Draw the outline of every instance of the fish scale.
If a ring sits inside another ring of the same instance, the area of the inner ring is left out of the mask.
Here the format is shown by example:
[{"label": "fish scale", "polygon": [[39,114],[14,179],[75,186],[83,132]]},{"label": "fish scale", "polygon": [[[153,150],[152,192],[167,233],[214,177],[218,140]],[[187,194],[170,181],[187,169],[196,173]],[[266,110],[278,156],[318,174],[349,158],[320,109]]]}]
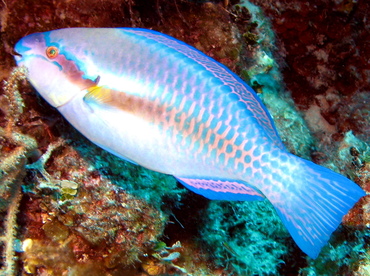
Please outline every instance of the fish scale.
[{"label": "fish scale", "polygon": [[[227,145],[234,146],[232,140],[236,140],[239,135],[246,136],[234,131],[235,135],[227,138],[228,135],[232,128],[231,117],[224,112],[226,108],[223,105],[224,97],[218,98],[218,106],[216,106],[215,101],[208,102],[208,105],[204,103],[204,97],[201,102],[188,101],[187,108],[185,102],[184,97],[176,97],[181,99],[178,109],[174,109],[173,113],[168,116],[171,118],[168,125],[178,125],[176,134],[181,133],[182,137],[180,142],[181,146],[192,144],[199,140],[200,140],[201,145],[196,152],[197,155],[205,156],[209,158],[213,150],[216,150],[216,161],[220,158],[221,154],[228,155],[230,159],[236,157],[225,151]],[[209,108],[206,114],[204,109],[201,113],[202,115],[207,114],[207,118],[195,116],[201,112],[189,112],[189,105],[195,107],[194,102],[199,110],[201,105]],[[240,148],[234,147],[231,152],[236,152],[236,150]],[[169,105],[176,105],[176,100]],[[245,136],[239,140],[246,140]],[[219,94],[225,96],[224,92]],[[217,109],[221,109],[220,113]],[[180,118],[177,120],[173,119],[175,118]],[[237,123],[236,119],[233,123]],[[189,123],[193,120],[193,124]],[[191,125],[193,128],[189,129]],[[184,141],[188,140],[187,143]],[[233,109],[229,107],[228,109]]]},{"label": "fish scale", "polygon": [[[192,63],[198,63],[200,66],[193,66],[204,74],[201,82],[204,86],[199,90],[203,91],[207,91],[211,94],[215,93],[212,91],[217,84],[224,84],[224,90],[212,97],[225,96],[232,92],[236,96],[242,96],[242,102],[246,102],[249,104],[241,106],[244,110],[246,108],[253,110],[252,114],[257,114],[259,115],[255,118],[264,122],[259,126],[264,128],[268,135],[271,135],[277,144],[282,145],[281,141],[278,137],[278,135],[271,119],[265,111],[265,109],[255,95],[254,96],[247,87],[241,83],[239,78],[229,73],[227,69],[215,63],[209,63],[208,57],[205,56],[199,52],[188,52],[188,46],[167,37],[153,33],[145,32],[145,38],[152,38],[159,42],[164,42],[167,46],[176,48],[177,51],[189,57]],[[211,84],[209,89],[205,85],[207,81],[210,82],[214,81],[215,83]],[[170,70],[179,71],[179,67],[171,68]],[[224,106],[225,101],[219,103],[220,108]],[[135,34],[140,35],[141,31],[135,30]],[[199,103],[204,106],[204,101]],[[239,123],[243,119],[239,118]],[[206,71],[202,68],[208,69]],[[185,78],[183,82],[187,81]]]},{"label": "fish scale", "polygon": [[[122,158],[156,171],[173,175],[187,188],[210,199],[221,200],[269,200],[298,246],[312,258],[316,258],[334,230],[338,227],[342,218],[365,193],[361,188],[348,179],[332,171],[289,153],[279,137],[269,113],[253,90],[226,67],[192,47],[171,37],[154,31],[134,28],[70,28],[29,35],[20,40],[15,47],[17,65],[27,66],[29,80],[39,93],[65,117],[75,128],[97,145]],[[48,52],[53,48],[53,56]]]}]

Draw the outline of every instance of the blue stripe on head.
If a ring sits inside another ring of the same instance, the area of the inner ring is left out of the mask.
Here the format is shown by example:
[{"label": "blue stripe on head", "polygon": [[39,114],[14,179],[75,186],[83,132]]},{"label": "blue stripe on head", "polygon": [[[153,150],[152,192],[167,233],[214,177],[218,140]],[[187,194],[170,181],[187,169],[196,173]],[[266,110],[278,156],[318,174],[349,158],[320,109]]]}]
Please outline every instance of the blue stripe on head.
[{"label": "blue stripe on head", "polygon": [[[52,46],[56,46],[59,50],[59,54],[64,56],[67,60],[72,61],[81,72],[83,72],[82,78],[85,79],[92,80],[90,79],[95,79],[97,77],[96,75],[92,76],[87,75],[87,65],[77,54],[72,52],[71,50],[74,50],[73,46],[67,45],[66,44],[66,40],[57,32],[60,30],[54,30],[56,31],[51,31],[43,33],[45,41],[47,47]],[[62,69],[62,68],[59,64],[55,62],[56,65]],[[85,49],[84,53],[89,54],[90,53],[86,50]]]},{"label": "blue stripe on head", "polygon": [[27,51],[31,50],[31,48],[23,45],[23,41],[25,40],[22,39],[16,43],[14,50],[19,54],[21,54]]},{"label": "blue stripe on head", "polygon": [[55,45],[55,43],[53,43],[53,45],[50,44],[52,44],[51,39],[51,36],[50,38],[52,31],[48,31],[50,32],[45,32],[43,33],[46,46],[53,46],[59,47],[59,44]]}]

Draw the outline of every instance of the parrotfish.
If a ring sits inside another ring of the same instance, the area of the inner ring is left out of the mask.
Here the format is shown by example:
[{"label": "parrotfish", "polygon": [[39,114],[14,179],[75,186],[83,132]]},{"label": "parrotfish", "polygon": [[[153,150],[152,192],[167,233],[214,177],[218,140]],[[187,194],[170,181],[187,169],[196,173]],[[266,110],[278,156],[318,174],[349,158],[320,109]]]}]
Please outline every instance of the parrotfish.
[{"label": "parrotfish", "polygon": [[255,92],[228,68],[194,48],[174,38],[152,30],[133,28],[69,28],[28,35],[20,40],[15,47],[17,65],[28,68],[28,79],[45,100],[53,106],[80,132],[95,144],[124,159],[152,170],[173,176],[191,191],[213,200],[249,201],[266,199],[270,201],[294,240],[304,253],[313,258],[317,257],[321,249],[341,222],[342,218],[365,193],[358,185],[339,174],[289,153],[279,137],[271,116]]}]

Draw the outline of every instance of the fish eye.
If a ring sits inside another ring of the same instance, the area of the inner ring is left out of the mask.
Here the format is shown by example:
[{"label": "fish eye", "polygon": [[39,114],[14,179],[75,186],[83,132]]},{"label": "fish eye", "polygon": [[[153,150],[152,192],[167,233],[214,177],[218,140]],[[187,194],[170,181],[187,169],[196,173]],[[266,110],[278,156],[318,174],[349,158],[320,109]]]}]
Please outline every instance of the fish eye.
[{"label": "fish eye", "polygon": [[54,46],[51,46],[46,49],[46,54],[48,58],[52,59],[56,57],[57,57],[57,56],[59,52],[58,48]]}]

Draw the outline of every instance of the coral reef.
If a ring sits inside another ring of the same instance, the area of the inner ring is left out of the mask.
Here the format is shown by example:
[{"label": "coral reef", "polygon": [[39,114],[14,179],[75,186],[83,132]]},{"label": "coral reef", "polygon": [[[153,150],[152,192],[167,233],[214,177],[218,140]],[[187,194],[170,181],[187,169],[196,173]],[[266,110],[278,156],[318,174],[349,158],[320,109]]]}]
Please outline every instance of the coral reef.
[{"label": "coral reef", "polygon": [[273,208],[268,202],[224,202],[212,201],[209,206],[206,213],[206,217],[202,234],[202,238],[209,247],[213,248],[212,255],[215,259],[217,264],[239,275],[278,275],[279,268],[284,262],[284,255],[290,251],[289,235]]},{"label": "coral reef", "polygon": [[[88,141],[84,139],[84,143],[72,142],[72,143],[75,148],[85,159],[89,161],[89,166],[96,169],[99,173],[129,193],[143,199],[157,208],[169,211],[169,207],[181,200],[181,196],[187,191],[183,187],[179,186],[173,177],[154,172],[128,162],[124,162],[119,158],[93,145]],[[62,164],[56,162],[55,166],[56,170]],[[70,140],[76,140],[73,138],[69,137]],[[78,135],[75,131],[73,135]]]},{"label": "coral reef", "polygon": [[11,275],[15,273],[16,269],[16,262],[17,258],[15,255],[16,239],[17,231],[16,233],[17,225],[16,220],[20,201],[22,196],[19,185],[10,200],[7,212],[7,215],[3,221],[4,225],[4,235],[0,237],[0,243],[4,244],[3,249],[4,252],[2,252],[3,264],[0,271],[0,275]]},{"label": "coral reef", "polygon": [[[85,271],[84,267],[89,266],[97,267],[98,271],[109,271],[113,274],[124,271],[127,265],[133,265],[143,254],[154,246],[157,239],[162,233],[166,216],[145,202],[130,195],[100,175],[98,171],[87,163],[73,147],[60,143],[53,145],[46,152],[47,158],[41,157],[42,163],[35,166],[28,166],[29,169],[36,169],[41,173],[33,175],[37,186],[38,194],[44,193],[42,197],[36,194],[26,202],[25,210],[23,215],[27,226],[23,241],[24,251],[24,268],[27,273],[40,274],[43,270],[54,275],[61,275],[67,271]],[[46,170],[39,168],[53,158],[53,161]],[[60,260],[55,265],[55,259]]]},{"label": "coral reef", "polygon": [[[369,192],[369,173],[370,111],[369,107],[370,95],[368,76],[369,66],[368,62],[369,54],[366,36],[369,26],[365,11],[369,9],[369,4],[365,1],[312,1],[308,2],[296,1],[269,1],[251,0],[262,7],[271,20],[277,39],[275,55],[280,66],[286,87],[291,93],[296,105],[303,114],[308,126],[314,137],[312,160],[343,174],[357,182],[365,191]],[[301,268],[302,275],[366,275],[368,260],[368,245],[369,226],[368,215],[369,197],[364,197],[343,220],[343,227],[333,234],[332,239],[316,261],[309,260],[307,268]]]},{"label": "coral reef", "polygon": [[[246,78],[256,90],[261,92],[260,96],[267,106],[275,121],[279,132],[290,151],[307,159],[313,158],[325,166],[349,176],[369,192],[369,143],[369,107],[368,103],[370,99],[368,91],[354,94],[350,97],[341,97],[331,89],[324,96],[316,95],[317,102],[304,112],[306,123],[294,107],[294,103],[284,88],[282,79],[289,81],[285,74],[281,76],[279,65],[284,67],[274,47],[275,37],[268,20],[264,17],[261,10],[249,2],[244,1],[240,6],[245,5],[252,13],[252,17],[256,22],[256,35],[255,39],[259,41],[259,48],[271,58],[267,59],[260,58],[258,64],[262,65],[259,72],[246,67],[247,74]],[[289,273],[305,275],[322,275],[347,274],[354,271],[362,271],[366,269],[368,245],[369,225],[367,212],[369,204],[367,197],[360,201],[358,205],[343,220],[344,226],[338,230],[317,260],[308,260],[307,265],[299,251],[294,253],[295,261],[291,260],[287,254],[293,250],[286,239],[279,240],[279,235],[264,236],[254,239],[248,238],[244,239],[239,237],[253,236],[249,232],[258,237],[261,231],[257,231],[260,223],[275,227],[281,223],[275,217],[259,211],[253,203],[235,204],[240,208],[235,208],[231,213],[222,203],[214,202],[210,204],[205,216],[213,218],[205,221],[203,240],[216,249],[214,255],[219,264],[232,266],[234,271],[241,275],[249,274],[262,275],[271,274],[276,275]],[[347,127],[338,127],[342,122],[332,125],[326,121],[329,115],[335,108],[339,108],[342,117],[348,116],[346,120]],[[273,244],[279,249],[261,259],[259,249]],[[259,217],[243,215],[237,225],[234,213],[242,213],[247,206],[251,213],[258,213]],[[358,138],[350,132],[345,133],[353,124],[349,122],[354,119],[353,114],[357,120],[356,125],[361,125],[361,129],[356,131]],[[329,138],[335,135],[341,137],[336,144]],[[255,246],[260,246],[256,250],[254,257],[244,252],[254,252]],[[244,232],[239,235],[229,235],[236,231]],[[232,248],[233,252],[229,253],[228,247]],[[296,264],[306,268],[299,269]],[[250,264],[258,264],[257,268]],[[294,97],[295,102],[301,102]],[[328,263],[333,263],[329,269]],[[254,241],[250,245],[247,241]],[[263,217],[263,222],[258,221]],[[239,254],[234,253],[239,250]]]},{"label": "coral reef", "polygon": [[[347,131],[352,130],[355,136],[368,143],[370,138],[369,134],[370,128],[369,113],[370,87],[368,78],[369,66],[369,55],[367,37],[370,25],[365,11],[369,10],[369,3],[365,1],[328,1],[324,0],[305,2],[299,1],[267,1],[253,0],[252,2],[262,6],[266,14],[270,17],[277,36],[277,54],[287,88],[291,93],[296,104],[305,114],[309,126],[321,143],[328,143],[328,141],[341,141]],[[326,153],[332,151],[333,147],[329,147]]]},{"label": "coral reef", "polygon": [[332,237],[329,246],[324,247],[322,254],[315,260],[308,260],[308,265],[300,270],[299,275],[305,276],[318,275],[368,275],[360,272],[365,269],[365,264],[369,259],[367,255],[368,248],[367,244],[370,237],[370,230],[363,231],[359,231],[354,228],[350,229],[341,229],[341,231]]},{"label": "coral reef", "polygon": [[28,156],[32,151],[36,149],[37,145],[36,141],[30,137],[23,134],[16,125],[20,115],[23,111],[23,102],[18,89],[18,83],[26,78],[26,72],[24,68],[15,68],[12,72],[9,78],[4,84],[4,97],[1,98],[2,102],[7,108],[3,110],[7,122],[4,127],[0,127],[0,155],[1,159],[0,168],[0,212],[7,210],[7,214],[4,219],[2,227],[4,232],[0,238],[0,242],[4,245],[2,255],[4,261],[0,271],[1,275],[10,275],[14,273],[16,269],[16,258],[14,248],[16,247],[17,223],[16,222],[19,204],[22,196],[21,191],[21,187],[25,173],[25,164]]},{"label": "coral reef", "polygon": [[[0,176],[1,246],[3,259],[0,274],[8,275],[24,273],[39,275],[81,275],[88,273],[95,275],[212,275],[366,275],[369,270],[369,202],[365,197],[347,217],[317,260],[309,260],[294,246],[268,202],[210,202],[179,187],[173,178],[152,172],[125,162],[94,146],[75,131],[24,82],[25,72],[20,68],[9,75],[14,65],[12,47],[18,39],[29,33],[65,27],[118,27],[129,26],[151,28],[171,35],[194,46],[223,63],[244,78],[258,93],[271,112],[282,138],[291,152],[344,173],[370,192],[369,118],[368,45],[365,38],[369,28],[364,11],[369,9],[367,1],[337,1],[317,0],[309,2],[295,1],[172,1],[158,0],[20,1],[1,1],[0,79],[7,79],[7,84],[0,90]],[[15,253],[17,239],[22,241],[24,253]],[[171,245],[181,241],[181,247],[163,245],[158,238]],[[265,13],[252,3],[262,6]]]}]

